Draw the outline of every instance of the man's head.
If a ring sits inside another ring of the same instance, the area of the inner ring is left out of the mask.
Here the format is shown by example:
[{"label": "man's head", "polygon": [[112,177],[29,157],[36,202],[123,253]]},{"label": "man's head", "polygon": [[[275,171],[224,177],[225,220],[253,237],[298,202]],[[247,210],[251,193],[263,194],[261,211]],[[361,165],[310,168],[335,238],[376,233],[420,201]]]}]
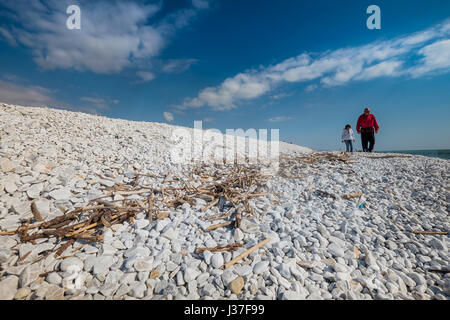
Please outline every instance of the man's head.
[{"label": "man's head", "polygon": [[368,107],[364,109],[364,113],[365,115],[369,115],[370,114],[370,110]]}]

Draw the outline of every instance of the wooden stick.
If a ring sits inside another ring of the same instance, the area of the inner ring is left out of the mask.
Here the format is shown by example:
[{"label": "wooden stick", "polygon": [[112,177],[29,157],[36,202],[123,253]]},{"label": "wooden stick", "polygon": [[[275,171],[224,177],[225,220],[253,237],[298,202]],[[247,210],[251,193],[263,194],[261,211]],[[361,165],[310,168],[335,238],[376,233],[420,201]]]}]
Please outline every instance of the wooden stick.
[{"label": "wooden stick", "polygon": [[65,250],[75,242],[75,239],[70,239],[70,240],[65,243],[66,244],[61,245],[61,246],[57,251],[54,256],[56,258],[62,254]]},{"label": "wooden stick", "polygon": [[228,245],[224,246],[220,246],[212,248],[197,248],[197,253],[202,253],[202,252],[207,250],[211,252],[226,251],[233,251],[239,249],[237,248],[243,247],[243,244],[241,243],[235,243]]},{"label": "wooden stick", "polygon": [[236,213],[235,222],[235,228],[239,228],[241,223],[242,217],[243,208],[239,208]]},{"label": "wooden stick", "polygon": [[214,225],[207,228],[208,231],[214,230],[221,227],[225,227],[232,224],[234,222],[230,221],[227,221],[229,222],[226,222]]},{"label": "wooden stick", "polygon": [[344,194],[343,197],[345,199],[357,198],[362,196],[364,194],[361,192],[356,192],[354,193]]},{"label": "wooden stick", "polygon": [[153,212],[154,200],[154,196],[153,191],[148,198],[148,208],[149,220],[150,226],[152,225],[153,221]]},{"label": "wooden stick", "polygon": [[413,231],[411,232],[415,234],[432,235],[447,235],[448,233],[449,232],[439,231]]},{"label": "wooden stick", "polygon": [[37,208],[35,201],[33,201],[31,205],[31,210],[36,221],[41,222],[43,221],[43,219],[41,215],[40,214],[39,210]]},{"label": "wooden stick", "polygon": [[103,224],[101,222],[97,222],[95,223],[94,223],[79,229],[76,231],[66,234],[65,237],[71,237],[78,234],[83,232],[84,231],[91,229],[99,225],[99,224]]},{"label": "wooden stick", "polygon": [[8,231],[0,232],[0,236],[5,235],[14,235],[19,231],[17,230],[10,230],[12,231]]},{"label": "wooden stick", "polygon": [[237,262],[261,247],[266,244],[270,241],[270,238],[266,238],[266,239],[262,241],[246,251],[240,254],[239,256],[225,264],[224,264],[223,268],[225,269],[231,266]]},{"label": "wooden stick", "polygon": [[18,260],[17,262],[22,262],[23,261],[31,254],[32,250],[30,250],[30,251],[26,253],[23,257]]},{"label": "wooden stick", "polygon": [[219,202],[219,198],[216,198],[216,199],[210,202],[209,204],[202,208],[202,212],[204,212],[211,208],[212,207]]}]

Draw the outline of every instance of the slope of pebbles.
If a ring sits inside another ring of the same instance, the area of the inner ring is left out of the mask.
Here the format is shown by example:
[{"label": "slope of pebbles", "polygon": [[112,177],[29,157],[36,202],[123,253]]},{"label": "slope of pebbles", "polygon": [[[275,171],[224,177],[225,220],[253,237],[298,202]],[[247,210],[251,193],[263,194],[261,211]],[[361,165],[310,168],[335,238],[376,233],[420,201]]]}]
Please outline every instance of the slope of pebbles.
[{"label": "slope of pebbles", "polygon": [[[120,192],[148,186],[159,190],[187,185],[198,193],[182,203],[165,208],[163,203],[176,193],[156,193],[155,204],[161,204],[160,212],[150,219],[148,210],[141,210],[130,219],[102,228],[103,242],[74,241],[57,257],[54,253],[62,242],[53,237],[23,243],[19,234],[0,235],[0,299],[349,299],[448,299],[450,294],[449,253],[449,161],[421,156],[382,158],[360,154],[345,157],[337,153],[318,153],[306,148],[280,143],[281,158],[279,173],[257,165],[242,164],[238,167],[206,163],[194,170],[192,166],[172,163],[169,153],[177,146],[171,139],[175,127],[163,124],[125,121],[45,108],[30,108],[0,104],[0,233],[15,230],[27,222],[36,223],[33,211],[37,210],[45,222],[82,207],[103,196],[104,203],[150,203],[148,194]],[[260,182],[247,184],[237,179],[232,193],[224,191],[224,185],[213,190],[221,198],[214,204],[199,191],[232,176],[231,171],[247,177],[256,168],[266,175]],[[222,266],[265,239],[270,241],[226,269]],[[215,228],[218,223],[233,222],[227,226]],[[238,214],[243,216],[237,227],[236,222]],[[218,251],[224,246],[231,251]],[[356,197],[343,196],[356,193]]]}]

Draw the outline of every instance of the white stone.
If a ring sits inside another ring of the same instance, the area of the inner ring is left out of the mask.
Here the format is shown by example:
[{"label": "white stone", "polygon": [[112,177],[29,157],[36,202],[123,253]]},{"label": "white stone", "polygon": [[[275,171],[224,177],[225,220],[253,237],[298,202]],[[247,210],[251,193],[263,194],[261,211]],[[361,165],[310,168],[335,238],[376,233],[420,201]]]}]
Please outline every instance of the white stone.
[{"label": "white stone", "polygon": [[18,289],[18,285],[19,279],[17,276],[11,275],[0,280],[0,300],[12,300],[14,297]]},{"label": "white stone", "polygon": [[34,199],[39,197],[41,192],[42,192],[43,188],[43,183],[33,184],[27,191],[27,194],[29,198]]},{"label": "white stone", "polygon": [[147,219],[139,219],[135,221],[135,224],[136,228],[141,229],[142,229],[149,225],[149,220]]},{"label": "white stone", "polygon": [[75,257],[71,257],[64,259],[60,264],[60,270],[64,272],[70,272],[78,270],[79,271],[83,270],[84,264],[79,258]]},{"label": "white stone", "polygon": [[217,269],[223,266],[224,262],[223,255],[219,252],[216,253],[215,252],[211,258],[211,265],[212,267]]},{"label": "white stone", "polygon": [[186,268],[186,270],[184,272],[184,281],[188,283],[194,280],[200,275],[200,271],[192,268]]},{"label": "white stone", "polygon": [[268,270],[269,262],[267,261],[263,261],[256,263],[253,268],[253,272],[256,274],[261,274],[267,271]]},{"label": "white stone", "polygon": [[60,188],[62,189],[57,189],[50,192],[49,195],[55,200],[66,200],[72,197],[72,194],[68,188]]},{"label": "white stone", "polygon": [[345,254],[344,249],[335,243],[331,243],[328,247],[327,249],[333,256],[340,257],[344,257]]},{"label": "white stone", "polygon": [[169,228],[164,232],[161,235],[166,238],[170,240],[172,240],[176,238],[177,236],[177,232],[171,227]]}]

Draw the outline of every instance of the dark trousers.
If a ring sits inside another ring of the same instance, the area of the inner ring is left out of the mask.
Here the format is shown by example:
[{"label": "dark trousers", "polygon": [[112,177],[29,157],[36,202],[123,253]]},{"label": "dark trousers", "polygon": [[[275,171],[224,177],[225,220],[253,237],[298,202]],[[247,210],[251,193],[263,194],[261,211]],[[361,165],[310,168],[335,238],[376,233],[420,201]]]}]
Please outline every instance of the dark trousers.
[{"label": "dark trousers", "polygon": [[373,132],[361,132],[361,136],[362,146],[364,152],[372,152],[373,148],[375,144],[375,133]]}]

